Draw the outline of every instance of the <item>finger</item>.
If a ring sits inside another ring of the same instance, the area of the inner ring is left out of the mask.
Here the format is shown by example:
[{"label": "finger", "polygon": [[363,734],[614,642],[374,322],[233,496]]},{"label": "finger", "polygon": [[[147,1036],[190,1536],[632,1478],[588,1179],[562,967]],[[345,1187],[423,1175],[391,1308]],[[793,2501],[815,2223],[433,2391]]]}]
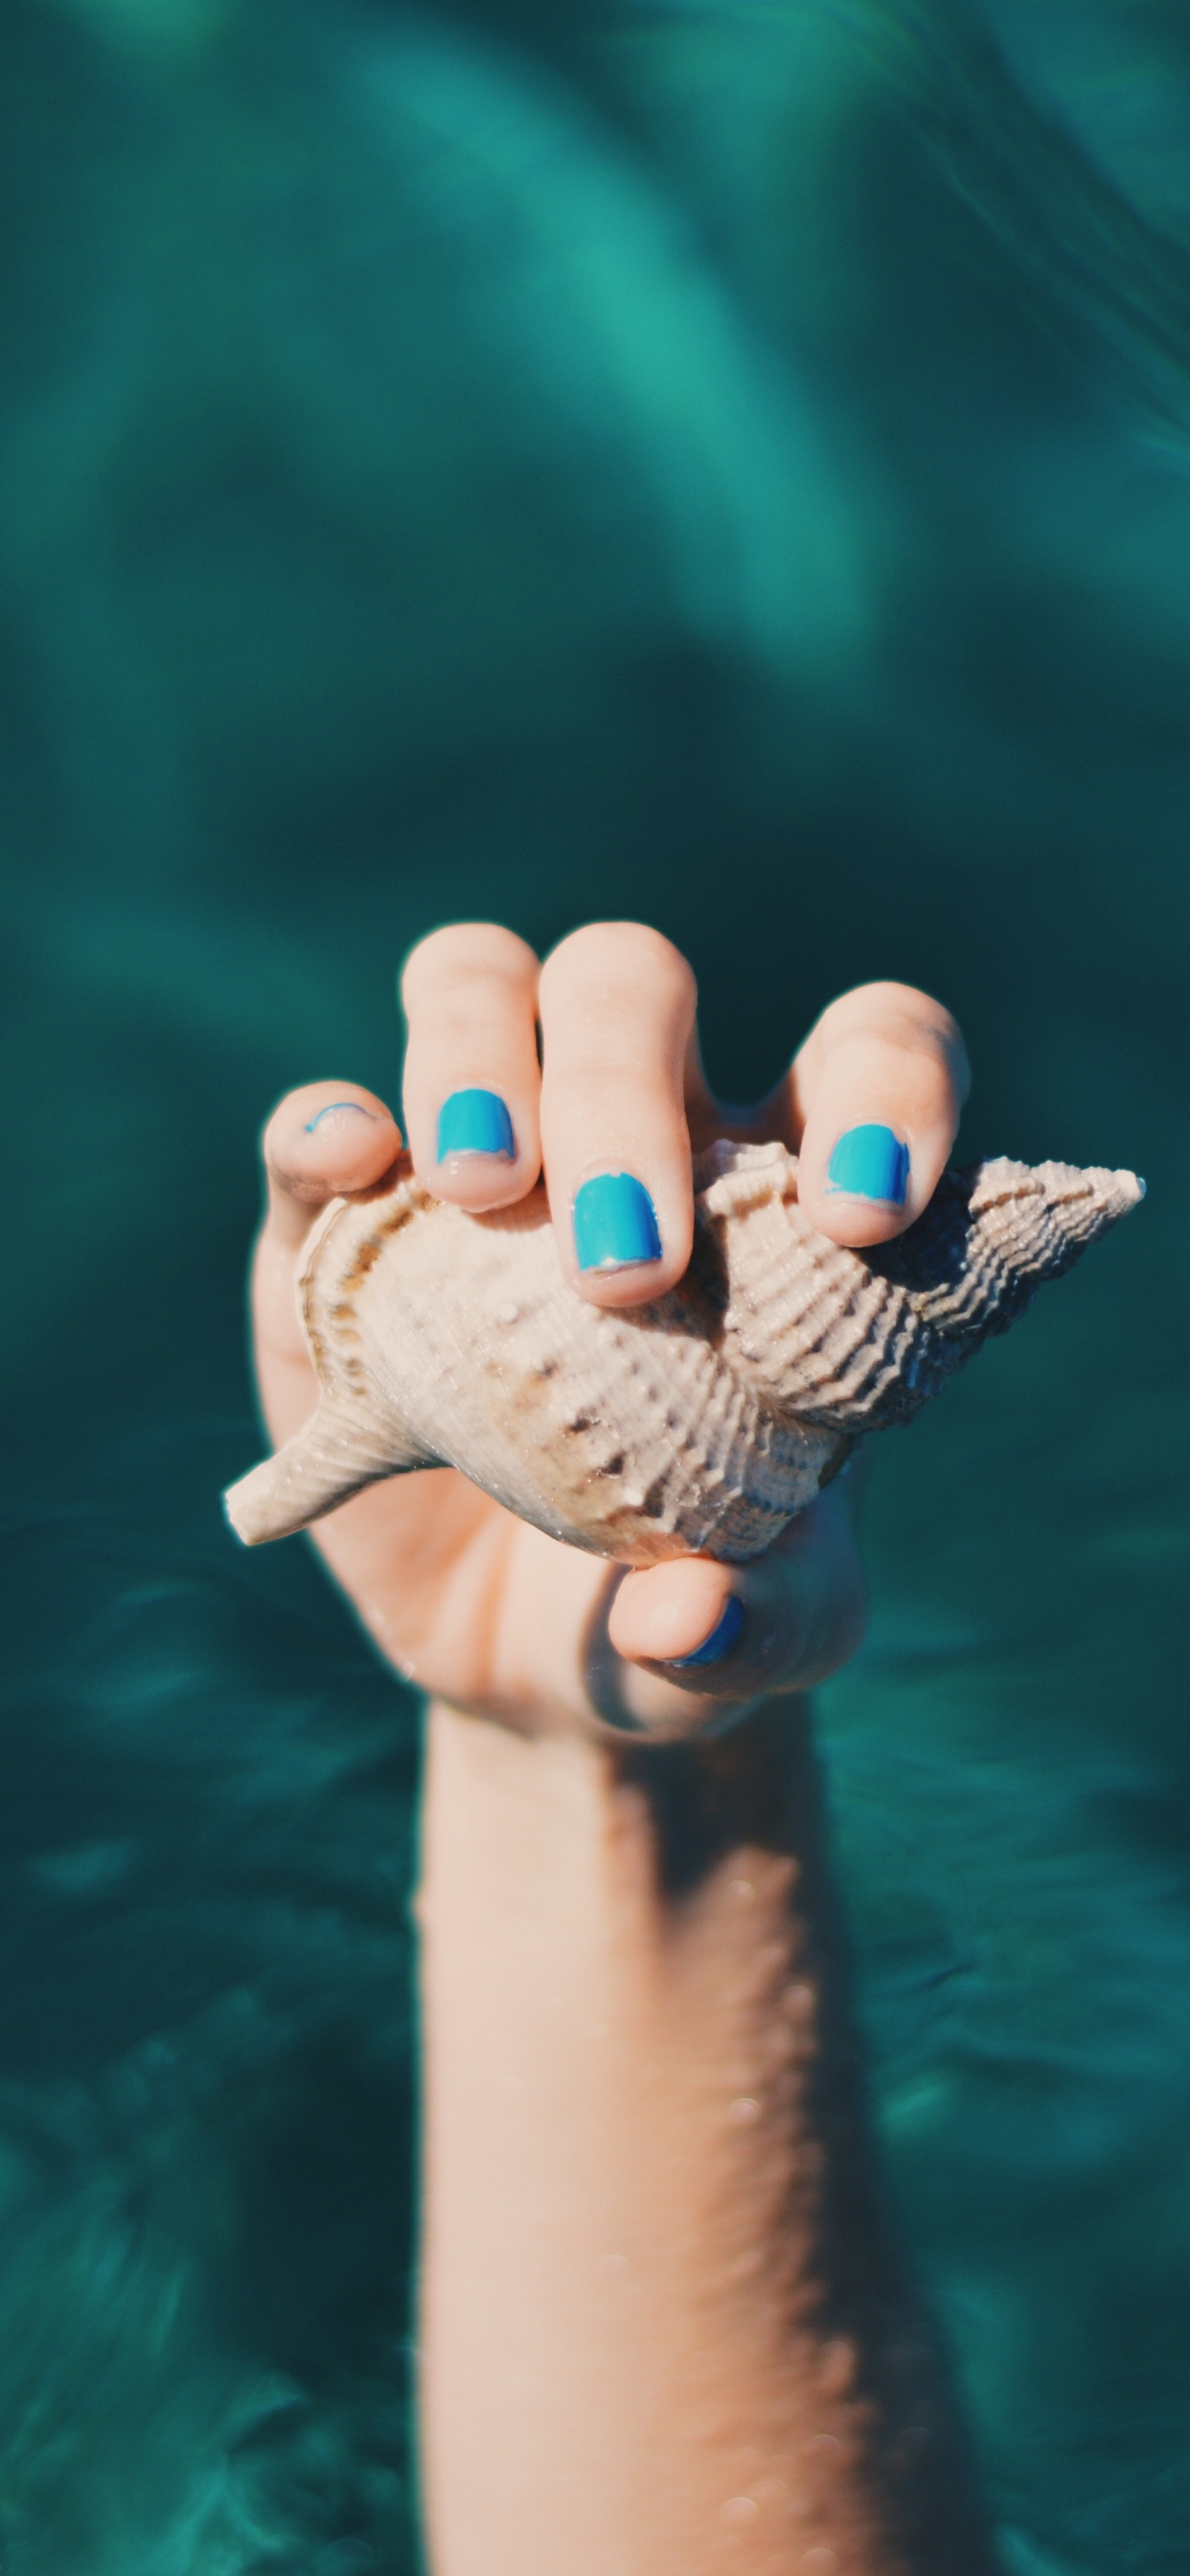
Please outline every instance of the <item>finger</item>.
[{"label": "finger", "polygon": [[691,968],[667,939],[641,924],[604,922],[577,931],[554,951],[541,972],[540,1007],[543,1037],[542,1138],[547,1182],[563,1273],[579,1292],[601,1307],[631,1306],[655,1297],[681,1277],[689,1261],[693,1228],[690,1146],[683,1100],[683,1077],[696,1006],[696,988]]},{"label": "finger", "polygon": [[971,1079],[962,1037],[949,1013],[923,993],[893,983],[858,988],[830,1005],[800,1051],[788,1085],[788,1123],[800,1132],[798,1197],[812,1223],[834,1241],[859,1246],[890,1240],[912,1224],[928,1203],[947,1162]]},{"label": "finger", "polygon": [[403,1106],[414,1168],[427,1189],[476,1213],[521,1199],[535,1184],[540,1169],[539,1070],[536,1042],[538,959],[525,942],[497,925],[478,923],[452,926],[430,936],[412,951],[402,977],[402,998],[408,1024]]},{"label": "finger", "polygon": [[359,1085],[325,1081],[288,1093],[271,1115],[261,1140],[268,1190],[266,1237],[289,1252],[299,1247],[320,1207],[333,1197],[371,1188],[393,1164],[401,1146],[401,1133],[384,1103]]},{"label": "finger", "polygon": [[[686,1118],[691,1148],[696,1153],[725,1136],[734,1134],[739,1121],[748,1119],[748,1113],[734,1108],[716,1097],[710,1089],[702,1059],[697,1021],[692,1024],[686,1048],[683,1085]],[[770,1128],[762,1141],[768,1141],[775,1131]]]},{"label": "finger", "polygon": [[743,1566],[726,1566],[704,1559],[681,1560],[629,1574],[615,1594],[609,1617],[609,1638],[619,1657],[639,1670],[624,1677],[623,1694],[632,1713],[652,1730],[684,1731],[747,1709],[758,1697],[810,1689],[840,1667],[859,1644],[866,1610],[863,1577],[844,1480],[840,1479],[797,1518],[763,1557]]},{"label": "finger", "polygon": [[270,1117],[261,1140],[267,1181],[267,1207],[252,1266],[252,1302],[258,1387],[273,1441],[290,1437],[311,1410],[317,1394],[314,1373],[297,1314],[294,1293],[295,1266],[300,1247],[320,1209],[333,1197],[372,1187],[394,1163],[401,1146],[400,1132],[383,1102],[359,1085],[326,1081],[287,1094]]},{"label": "finger", "polygon": [[609,1616],[609,1637],[618,1654],[630,1661],[683,1664],[694,1655],[702,1655],[708,1663],[721,1659],[733,1641],[731,1634],[721,1634],[726,1616],[730,1627],[739,1623],[728,1607],[742,1602],[732,1567],[707,1558],[693,1557],[675,1560],[627,1574],[615,1595]]}]

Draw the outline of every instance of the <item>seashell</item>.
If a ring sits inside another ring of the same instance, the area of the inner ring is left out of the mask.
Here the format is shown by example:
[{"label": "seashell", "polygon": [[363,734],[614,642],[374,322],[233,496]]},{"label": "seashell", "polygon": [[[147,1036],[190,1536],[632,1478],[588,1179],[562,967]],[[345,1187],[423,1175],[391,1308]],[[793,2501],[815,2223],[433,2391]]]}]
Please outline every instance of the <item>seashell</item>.
[{"label": "seashell", "polygon": [[810,1226],[797,1204],[797,1162],[782,1146],[718,1143],[695,1159],[695,1249],[681,1283],[652,1303],[619,1313],[590,1306],[562,1278],[543,1188],[514,1208],[477,1218],[431,1196],[403,1161],[377,1192],[329,1206],[312,1235],[298,1285],[299,1310],[321,1389],[317,1411],[291,1442],[232,1487],[225,1501],[232,1526],[249,1545],[295,1532],[378,1478],[444,1463],[458,1468],[505,1507],[560,1540],[637,1565],[696,1551],[734,1562],[759,1554],[838,1470],[860,1434],[910,1419],[987,1337],[1009,1327],[1042,1281],[1057,1277],[1144,1192],[1132,1173],[996,1160],[945,1174],[924,1215],[895,1242],[861,1252],[837,1246]]}]

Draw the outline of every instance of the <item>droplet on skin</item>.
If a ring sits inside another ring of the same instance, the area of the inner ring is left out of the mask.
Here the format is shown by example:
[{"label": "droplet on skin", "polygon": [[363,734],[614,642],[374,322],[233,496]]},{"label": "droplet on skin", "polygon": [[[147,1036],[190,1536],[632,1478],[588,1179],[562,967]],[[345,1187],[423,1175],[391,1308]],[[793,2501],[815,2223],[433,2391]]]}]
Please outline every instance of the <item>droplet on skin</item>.
[{"label": "droplet on skin", "polygon": [[744,2096],[736,2099],[729,2105],[728,2118],[732,2124],[742,2126],[754,2124],[761,2117],[761,2105],[755,2097]]},{"label": "droplet on skin", "polygon": [[835,2551],[829,2547],[815,2546],[803,2554],[798,2563],[800,2570],[805,2571],[805,2576],[834,2576],[838,2563]]},{"label": "droplet on skin", "polygon": [[842,2446],[838,2437],[829,2433],[816,2433],[808,2438],[801,2447],[804,2455],[825,2457],[840,2453]]},{"label": "droplet on skin", "polygon": [[759,2507],[754,2498],[748,2495],[739,2495],[726,2501],[720,2509],[720,2521],[729,2526],[741,2526],[755,2521],[759,2516]]},{"label": "droplet on skin", "polygon": [[730,1891],[737,1901],[743,1904],[749,1904],[755,1901],[755,1890],[753,1883],[743,1878],[735,1878],[730,1883]]},{"label": "droplet on skin", "polygon": [[520,1306],[514,1301],[506,1301],[498,1307],[498,1319],[504,1326],[512,1326],[519,1320],[520,1312]]}]

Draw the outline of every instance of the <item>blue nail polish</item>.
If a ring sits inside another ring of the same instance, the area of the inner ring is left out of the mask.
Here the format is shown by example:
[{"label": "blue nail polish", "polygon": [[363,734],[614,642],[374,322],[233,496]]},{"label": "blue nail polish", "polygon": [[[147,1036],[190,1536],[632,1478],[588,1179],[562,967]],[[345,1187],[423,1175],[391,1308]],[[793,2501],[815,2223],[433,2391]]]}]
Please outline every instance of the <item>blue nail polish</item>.
[{"label": "blue nail polish", "polygon": [[451,1094],[440,1108],[437,1132],[437,1159],[440,1164],[452,1156],[476,1154],[515,1160],[516,1149],[512,1121],[506,1105],[499,1095],[484,1088],[466,1088]]},{"label": "blue nail polish", "polygon": [[743,1621],[743,1604],[737,1595],[731,1595],[717,1624],[701,1647],[687,1656],[669,1659],[672,1669],[681,1670],[718,1661],[728,1653],[737,1640]]},{"label": "blue nail polish", "polygon": [[611,1270],[660,1260],[662,1245],[652,1200],[642,1184],[630,1173],[607,1173],[585,1182],[576,1194],[572,1210],[576,1255],[582,1272]]},{"label": "blue nail polish", "polygon": [[884,1124],[862,1124],[847,1130],[837,1141],[827,1167],[828,1189],[900,1207],[904,1204],[910,1167],[910,1149]]}]

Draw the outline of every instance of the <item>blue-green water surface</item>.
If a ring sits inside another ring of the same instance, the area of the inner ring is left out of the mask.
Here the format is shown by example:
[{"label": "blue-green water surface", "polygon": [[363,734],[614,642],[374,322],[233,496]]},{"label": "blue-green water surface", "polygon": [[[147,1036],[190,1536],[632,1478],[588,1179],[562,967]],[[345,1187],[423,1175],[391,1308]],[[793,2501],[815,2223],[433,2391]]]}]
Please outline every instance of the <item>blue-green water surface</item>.
[{"label": "blue-green water surface", "polygon": [[300,1544],[245,1557],[221,1530],[218,1489],[256,1454],[240,1304],[259,1118],[286,1084],[324,1073],[398,1087],[394,965],[440,919],[495,915],[543,946],[592,913],[651,918],[698,968],[712,1074],[736,1097],[764,1086],[825,998],[874,974],[927,984],[960,1014],[977,1070],[962,1148],[1139,1166],[1148,1204],[877,1463],[871,1501],[872,1635],[821,1711],[888,2150],[906,2224],[958,2351],[1009,2576],[1171,2576],[1190,2567],[1190,1741],[1187,1730],[1186,1042],[1190,981],[1190,28],[1179,0],[468,0],[449,11],[343,0],[2,0],[0,15],[0,842],[3,853],[6,1518],[0,1784],[0,2569],[10,2576],[403,2576],[416,2565],[408,2414],[413,2123],[408,1919],[418,1710],[372,1659]]}]

